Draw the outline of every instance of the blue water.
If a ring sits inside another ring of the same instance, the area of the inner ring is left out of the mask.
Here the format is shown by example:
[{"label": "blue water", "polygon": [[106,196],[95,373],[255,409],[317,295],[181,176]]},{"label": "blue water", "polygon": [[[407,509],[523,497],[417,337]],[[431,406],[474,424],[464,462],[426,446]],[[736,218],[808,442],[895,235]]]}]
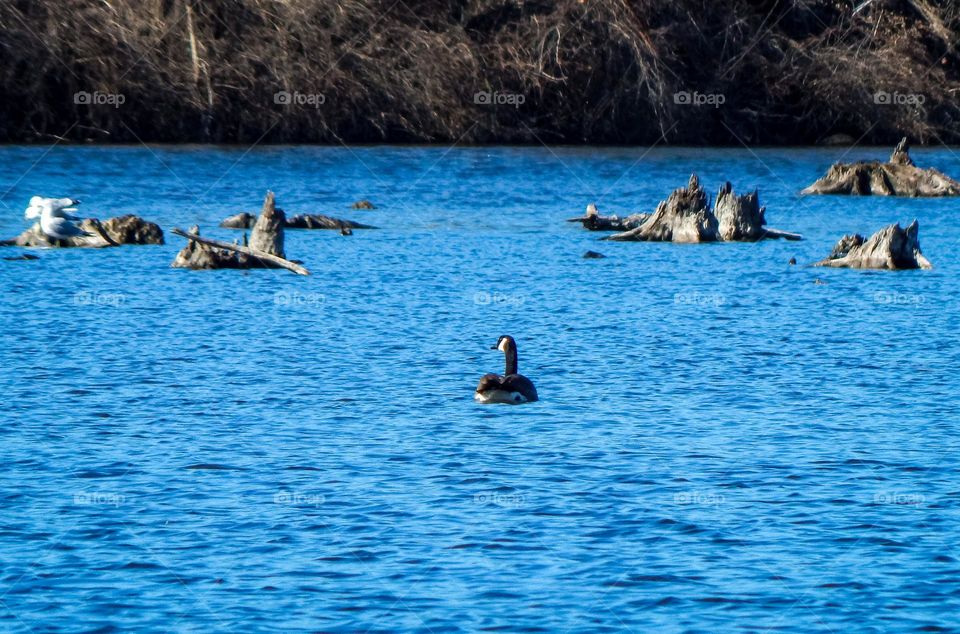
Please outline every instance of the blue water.
[{"label": "blue water", "polygon": [[[0,235],[11,238],[25,228],[22,211],[32,194],[75,196],[89,216],[137,213],[168,228],[200,224],[205,235],[233,239],[240,234],[215,227],[226,214],[257,210],[268,187],[288,213],[327,213],[380,226],[345,238],[332,231],[288,231],[286,252],[312,270],[310,278],[279,271],[188,271],[168,267],[184,241],[168,233],[166,246],[36,251],[37,261],[0,261],[0,386],[7,418],[0,431],[0,631],[392,631],[883,632],[956,631],[960,622],[959,321],[958,201],[796,196],[841,154],[836,150],[316,148],[167,148],[5,147],[0,154]],[[805,241],[704,245],[609,243],[565,220],[594,200],[604,212],[649,211],[694,170],[712,193],[727,179],[741,192],[758,187],[771,226],[804,233]],[[874,272],[809,268],[846,232],[870,233],[889,223],[916,219],[932,271]],[[502,370],[502,354],[488,349],[502,333],[518,339],[521,371],[536,382],[542,401],[521,407],[475,405],[471,394],[481,374]],[[914,151],[917,162],[960,176],[960,156],[943,149]],[[889,148],[861,148],[847,158],[886,157]],[[348,209],[360,197],[378,204],[376,212]],[[603,261],[580,258],[588,248],[608,255]]]}]

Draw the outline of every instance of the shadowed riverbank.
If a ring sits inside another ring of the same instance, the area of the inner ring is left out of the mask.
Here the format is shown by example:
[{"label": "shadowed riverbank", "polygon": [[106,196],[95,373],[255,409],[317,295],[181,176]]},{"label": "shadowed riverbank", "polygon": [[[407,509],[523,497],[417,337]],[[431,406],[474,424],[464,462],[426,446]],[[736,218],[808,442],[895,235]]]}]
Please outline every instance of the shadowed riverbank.
[{"label": "shadowed riverbank", "polygon": [[918,143],[960,142],[960,110],[952,96],[960,86],[960,58],[954,45],[960,30],[960,7],[946,0],[877,0],[863,3],[811,0],[783,2],[629,0],[496,1],[396,3],[389,1],[269,3],[255,0],[72,2],[38,0],[0,4],[0,87],[7,97],[0,106],[0,142],[48,142],[53,139],[101,142],[319,142],[561,143],[808,144],[829,141],[892,144],[905,134]]}]

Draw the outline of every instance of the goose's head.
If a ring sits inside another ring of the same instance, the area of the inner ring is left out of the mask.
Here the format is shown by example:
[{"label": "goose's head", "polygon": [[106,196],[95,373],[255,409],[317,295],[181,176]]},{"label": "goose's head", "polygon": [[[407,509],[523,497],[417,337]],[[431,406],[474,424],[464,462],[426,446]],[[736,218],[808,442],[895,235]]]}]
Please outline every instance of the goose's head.
[{"label": "goose's head", "polygon": [[516,349],[516,345],[515,341],[512,336],[506,335],[502,335],[498,340],[497,344],[490,348],[503,352],[507,352]]}]

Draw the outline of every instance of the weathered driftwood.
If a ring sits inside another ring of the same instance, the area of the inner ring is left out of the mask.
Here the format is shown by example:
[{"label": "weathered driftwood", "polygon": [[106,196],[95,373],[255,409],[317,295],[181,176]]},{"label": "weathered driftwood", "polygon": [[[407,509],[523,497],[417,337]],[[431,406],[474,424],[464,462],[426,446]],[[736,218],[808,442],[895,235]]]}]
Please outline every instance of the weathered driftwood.
[{"label": "weathered driftwood", "polygon": [[801,234],[781,230],[772,228],[764,228],[762,239],[783,239],[793,241],[799,241],[803,239]]},{"label": "weathered driftwood", "polygon": [[587,206],[584,216],[567,219],[567,222],[581,222],[584,228],[593,231],[625,231],[636,228],[649,218],[651,214],[645,213],[635,214],[621,218],[615,215],[609,216],[601,216],[598,211],[596,206],[592,203]]},{"label": "weathered driftwood", "polygon": [[691,243],[723,241],[753,241],[782,238],[793,240],[803,239],[797,234],[765,227],[765,208],[760,206],[758,191],[740,196],[735,194],[730,183],[726,183],[720,188],[712,211],[707,196],[696,175],[691,175],[687,187],[675,190],[666,201],[660,202],[656,211],[635,228],[604,238],[615,241],[665,241]]},{"label": "weathered driftwood", "polygon": [[134,215],[127,214],[122,216],[111,218],[103,223],[103,227],[112,238],[121,244],[156,244],[161,245],[165,243],[163,233],[159,225],[144,220]]},{"label": "weathered driftwood", "polygon": [[[285,219],[284,227],[290,229],[340,229],[344,227],[352,229],[375,229],[376,227],[352,221],[316,214],[301,214]],[[245,212],[225,218],[219,225],[224,228],[252,229],[258,217]]]},{"label": "weathered driftwood", "polygon": [[288,219],[285,227],[295,229],[341,229],[345,227],[351,229],[375,229],[376,227],[353,221],[340,219],[323,215],[311,214],[301,214]]},{"label": "weathered driftwood", "polygon": [[43,247],[70,247],[99,248],[129,244],[141,245],[152,244],[164,245],[163,232],[158,225],[134,215],[124,215],[101,222],[94,218],[86,218],[77,223],[80,228],[93,235],[62,239],[52,238],[43,233],[38,222],[14,239],[0,241],[0,246]]},{"label": "weathered driftwood", "polygon": [[[195,239],[189,239],[184,248],[180,250],[171,266],[175,268],[187,268],[196,270],[232,268],[244,268],[234,251],[218,248],[214,248],[210,241]],[[190,228],[188,238],[199,238],[199,227],[195,225]],[[176,228],[172,232],[178,235],[182,235],[181,230]]]},{"label": "weathered driftwood", "polygon": [[825,175],[803,190],[801,194],[884,195],[891,196],[924,197],[955,196],[960,195],[960,183],[933,168],[918,168],[910,157],[907,139],[903,137],[886,164],[878,161],[867,162],[863,161],[851,164],[839,163],[833,164]]},{"label": "weathered driftwood", "polygon": [[262,210],[253,226],[248,247],[200,237],[198,227],[194,226],[189,233],[174,228],[173,233],[188,238],[188,243],[177,255],[172,265],[178,268],[209,269],[233,268],[238,269],[261,268],[284,268],[302,275],[309,275],[309,270],[287,259],[284,252],[284,234],[285,218],[282,210],[276,208],[273,192],[267,192]]},{"label": "weathered driftwood", "polygon": [[826,259],[815,264],[815,266],[897,270],[910,269],[931,269],[932,265],[923,255],[920,249],[918,237],[919,223],[915,219],[905,230],[897,223],[885,227],[867,239],[857,234],[843,236]]},{"label": "weathered driftwood", "polygon": [[256,221],[256,216],[247,212],[243,212],[226,218],[220,223],[220,227],[224,228],[243,229],[252,229]]},{"label": "weathered driftwood", "polygon": [[[198,233],[198,228],[195,224],[189,233],[177,228],[172,229],[172,233],[188,238],[190,242],[178,255],[172,266],[182,268],[206,269],[227,268],[284,268],[301,275],[310,275],[309,271],[301,265],[281,257],[249,247],[200,237]],[[188,266],[184,265],[189,256],[184,256],[194,244],[206,248],[205,253],[199,254],[190,261]],[[238,256],[228,255],[224,263],[224,251]],[[179,264],[182,255],[185,260]],[[261,263],[261,265],[253,264],[254,261]]]}]

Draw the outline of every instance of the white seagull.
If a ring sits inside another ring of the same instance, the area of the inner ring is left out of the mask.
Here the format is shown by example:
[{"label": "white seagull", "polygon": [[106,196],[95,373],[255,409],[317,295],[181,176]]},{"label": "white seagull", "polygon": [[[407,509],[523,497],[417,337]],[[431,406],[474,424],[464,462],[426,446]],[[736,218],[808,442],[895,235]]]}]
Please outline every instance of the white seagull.
[{"label": "white seagull", "polygon": [[[75,200],[66,198],[62,199],[43,199],[39,197],[33,197],[25,215],[38,213],[33,209],[39,209],[40,226],[43,233],[50,238],[59,239],[66,239],[76,237],[86,237],[94,235],[78,227],[73,221],[81,219],[67,212],[76,210],[71,205],[80,204]],[[35,217],[34,214],[27,217]]]},{"label": "white seagull", "polygon": [[33,219],[40,218],[45,207],[49,207],[53,216],[63,218],[70,220],[80,220],[80,218],[67,212],[76,211],[76,205],[80,205],[81,201],[70,198],[48,198],[40,196],[33,196],[30,200],[24,215],[25,219]]}]

